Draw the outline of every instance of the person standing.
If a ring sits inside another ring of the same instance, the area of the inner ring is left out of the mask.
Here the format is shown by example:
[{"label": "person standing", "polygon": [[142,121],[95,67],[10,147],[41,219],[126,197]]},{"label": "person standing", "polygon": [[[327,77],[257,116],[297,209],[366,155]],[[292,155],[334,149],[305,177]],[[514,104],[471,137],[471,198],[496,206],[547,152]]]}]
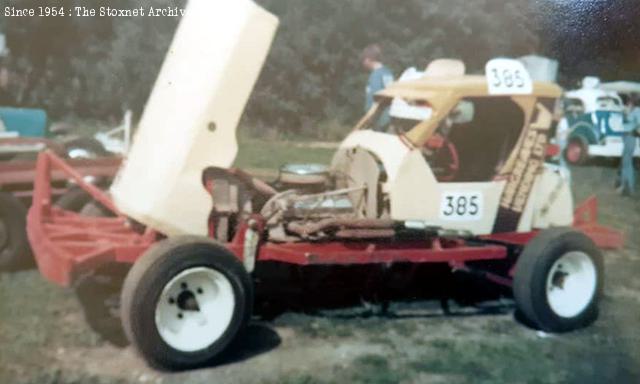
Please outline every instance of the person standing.
[{"label": "person standing", "polygon": [[627,100],[624,121],[623,148],[622,154],[620,176],[621,180],[620,185],[617,190],[620,194],[633,196],[635,193],[635,171],[633,161],[634,153],[637,146],[637,137],[640,126],[640,109],[637,105],[637,101],[635,97],[629,97]]},{"label": "person standing", "polygon": [[[382,51],[379,45],[373,44],[366,47],[361,54],[361,62],[363,67],[370,72],[365,93],[365,112],[370,110],[374,103],[374,97],[375,93],[385,88],[394,81],[394,77],[392,71],[383,64],[382,59]],[[388,107],[381,115],[375,125],[374,129],[379,130],[383,130],[388,124],[390,120]]]}]

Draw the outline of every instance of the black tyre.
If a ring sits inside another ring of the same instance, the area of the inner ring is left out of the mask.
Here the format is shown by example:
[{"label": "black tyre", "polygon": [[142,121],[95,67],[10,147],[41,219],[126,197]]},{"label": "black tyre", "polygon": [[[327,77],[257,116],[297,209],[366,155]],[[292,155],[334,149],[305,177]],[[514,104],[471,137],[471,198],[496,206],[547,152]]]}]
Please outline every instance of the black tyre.
[{"label": "black tyre", "polygon": [[98,140],[90,137],[80,137],[70,140],[65,143],[65,148],[68,158],[94,158],[108,156],[109,152],[105,148]]},{"label": "black tyre", "polygon": [[96,200],[92,200],[85,204],[79,212],[82,216],[97,217],[113,217],[116,215]]},{"label": "black tyre", "polygon": [[253,286],[249,275],[237,258],[222,246],[207,238],[192,236],[165,239],[156,244],[137,261],[127,276],[122,293],[122,320],[126,335],[133,346],[152,366],[172,370],[188,369],[210,364],[220,355],[246,324],[250,318],[253,301]]},{"label": "black tyre", "polygon": [[526,245],[516,264],[513,291],[517,307],[525,320],[543,331],[552,332],[562,332],[574,330],[591,324],[598,317],[598,302],[603,288],[603,263],[601,253],[592,240],[582,233],[569,228],[552,228],[543,231]]},{"label": "black tyre", "polygon": [[588,143],[586,139],[581,136],[575,136],[570,138],[568,143],[564,151],[564,155],[565,159],[569,164],[576,165],[582,165],[586,163],[589,157],[588,152]]},{"label": "black tyre", "polygon": [[76,296],[83,309],[86,320],[91,329],[99,335],[106,341],[121,348],[129,344],[124,332],[120,318],[120,295],[124,281],[130,266],[123,264],[108,264],[96,270],[91,274],[80,277],[74,285]]},{"label": "black tyre", "polygon": [[0,192],[0,270],[11,271],[32,266],[34,263],[26,231],[26,218],[27,210],[23,204],[15,197],[9,193],[4,192]]},{"label": "black tyre", "polygon": [[93,200],[91,196],[86,191],[81,188],[77,186],[73,186],[68,189],[56,200],[55,205],[63,209],[74,212],[79,212],[89,203]]}]

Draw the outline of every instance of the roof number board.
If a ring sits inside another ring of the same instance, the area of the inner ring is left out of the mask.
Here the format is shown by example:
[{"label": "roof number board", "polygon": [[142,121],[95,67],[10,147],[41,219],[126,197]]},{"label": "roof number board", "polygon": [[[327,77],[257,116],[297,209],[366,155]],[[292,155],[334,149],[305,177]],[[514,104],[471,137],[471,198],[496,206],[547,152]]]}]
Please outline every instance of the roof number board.
[{"label": "roof number board", "polygon": [[500,58],[491,60],[486,64],[485,69],[488,85],[489,94],[494,95],[527,94],[531,94],[533,86],[530,75],[522,63],[516,60]]}]

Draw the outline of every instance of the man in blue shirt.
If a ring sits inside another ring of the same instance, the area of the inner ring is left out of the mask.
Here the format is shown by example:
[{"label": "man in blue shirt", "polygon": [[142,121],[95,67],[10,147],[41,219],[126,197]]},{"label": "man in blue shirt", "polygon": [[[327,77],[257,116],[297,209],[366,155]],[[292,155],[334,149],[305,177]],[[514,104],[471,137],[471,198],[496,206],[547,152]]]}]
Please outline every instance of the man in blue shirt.
[{"label": "man in blue shirt", "polygon": [[[382,51],[379,45],[373,44],[366,47],[363,51],[361,57],[363,67],[370,72],[365,94],[365,112],[371,108],[374,102],[374,94],[379,91],[385,88],[394,81],[393,73],[382,63]],[[390,120],[388,107],[382,113],[375,125],[373,129],[380,131],[384,130]]]},{"label": "man in blue shirt", "polygon": [[621,163],[621,173],[620,171],[621,183],[618,192],[624,195],[629,195],[633,196],[635,193],[635,171],[633,161],[634,152],[637,146],[637,137],[640,126],[640,109],[637,105],[637,100],[630,96],[626,104],[627,109],[625,114],[624,121],[623,149]]}]

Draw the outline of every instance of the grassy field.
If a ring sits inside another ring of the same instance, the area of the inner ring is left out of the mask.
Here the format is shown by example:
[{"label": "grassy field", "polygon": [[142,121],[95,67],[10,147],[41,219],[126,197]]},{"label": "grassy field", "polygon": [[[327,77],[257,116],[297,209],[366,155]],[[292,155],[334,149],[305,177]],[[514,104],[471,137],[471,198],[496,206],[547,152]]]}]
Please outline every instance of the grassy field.
[{"label": "grassy field", "polygon": [[[508,298],[467,307],[452,305],[453,315],[444,315],[437,301],[393,302],[386,314],[370,303],[332,310],[321,307],[288,310],[269,320],[256,318],[245,335],[231,350],[227,359],[215,367],[180,373],[163,373],[148,368],[129,348],[116,348],[104,342],[88,328],[72,291],[46,283],[35,270],[0,275],[0,383],[24,384],[99,383],[174,383],[178,384],[239,383],[291,384],[354,383],[390,384],[395,383],[615,383],[640,383],[640,247],[640,199],[620,198],[612,189],[615,170],[597,165],[574,169],[574,195],[577,202],[592,194],[598,195],[602,222],[624,230],[628,233],[625,249],[605,253],[606,285],[599,321],[588,328],[562,335],[548,335],[526,327],[514,319],[512,301]],[[272,171],[286,161],[327,163],[333,150],[292,146],[285,142],[243,141],[237,165],[252,169]],[[321,297],[325,292],[307,292]]]}]

